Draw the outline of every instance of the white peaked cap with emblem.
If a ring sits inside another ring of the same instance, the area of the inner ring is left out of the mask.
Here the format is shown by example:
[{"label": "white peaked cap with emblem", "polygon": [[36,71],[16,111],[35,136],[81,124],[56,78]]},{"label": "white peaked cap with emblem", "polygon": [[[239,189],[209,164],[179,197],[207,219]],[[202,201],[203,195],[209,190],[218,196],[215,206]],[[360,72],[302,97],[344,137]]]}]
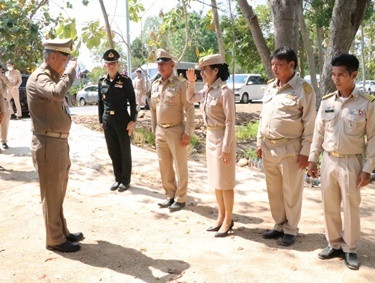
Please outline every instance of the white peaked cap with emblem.
[{"label": "white peaked cap with emblem", "polygon": [[71,54],[73,45],[72,39],[53,39],[49,40],[45,40],[42,44],[46,50],[50,50],[62,52],[67,54]]},{"label": "white peaked cap with emblem", "polygon": [[212,55],[208,55],[201,58],[200,57],[198,64],[194,67],[199,68],[201,68],[205,66],[214,65],[223,64],[226,62],[220,54],[214,54]]},{"label": "white peaked cap with emblem", "polygon": [[163,49],[157,49],[155,52],[156,60],[158,63],[161,62],[165,62],[173,60],[173,61],[177,61],[177,58],[171,55]]}]

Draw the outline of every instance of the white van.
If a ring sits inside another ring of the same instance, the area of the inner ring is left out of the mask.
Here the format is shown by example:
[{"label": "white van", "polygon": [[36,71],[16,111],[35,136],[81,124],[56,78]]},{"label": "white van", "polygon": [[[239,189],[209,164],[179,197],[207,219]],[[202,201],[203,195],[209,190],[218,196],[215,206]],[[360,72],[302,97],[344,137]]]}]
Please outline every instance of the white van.
[{"label": "white van", "polygon": [[[152,84],[156,79],[160,77],[157,67],[157,63],[150,63],[142,65],[140,68],[136,68],[142,70],[145,81],[148,99],[150,98],[151,92],[151,88]],[[176,75],[178,75],[182,74],[182,75],[186,80],[186,72],[189,68],[193,68],[197,77],[197,80],[195,84],[195,90],[198,91],[202,89],[204,85],[204,84],[200,75],[200,70],[195,69],[195,68],[196,63],[188,62],[181,62],[177,64],[176,63],[175,69]],[[133,81],[136,77],[136,71],[132,73],[131,78]]]}]

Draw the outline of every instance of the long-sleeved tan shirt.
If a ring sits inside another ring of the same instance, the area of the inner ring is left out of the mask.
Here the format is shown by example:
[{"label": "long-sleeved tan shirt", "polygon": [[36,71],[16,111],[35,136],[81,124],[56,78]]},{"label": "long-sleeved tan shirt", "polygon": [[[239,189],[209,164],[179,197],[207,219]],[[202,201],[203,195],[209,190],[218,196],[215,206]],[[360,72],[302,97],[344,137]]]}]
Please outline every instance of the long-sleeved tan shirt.
[{"label": "long-sleeved tan shirt", "polygon": [[[194,105],[186,100],[186,80],[179,79],[176,75],[172,74],[169,78],[164,81],[160,78],[153,83],[151,93],[151,108],[152,130],[155,134],[155,129],[157,124],[170,124],[174,125],[185,124],[185,133],[191,136],[194,129]],[[186,121],[184,120],[186,115]]]},{"label": "long-sleeved tan shirt", "polygon": [[7,86],[10,86],[11,84],[8,78],[1,73],[1,69],[0,71],[0,113],[4,113],[5,111],[5,103],[4,101],[7,97],[7,90],[6,92]]},{"label": "long-sleeved tan shirt", "polygon": [[71,119],[64,104],[65,96],[74,80],[75,74],[75,69],[71,68],[67,69],[61,76],[52,69],[44,62],[40,67],[36,69],[28,79],[26,87],[28,102],[32,124],[32,130],[37,133],[49,131],[61,133],[69,133],[71,123]]},{"label": "long-sleeved tan shirt", "polygon": [[146,91],[145,82],[144,78],[138,78],[138,77],[133,80],[133,87],[136,95],[140,95],[141,96],[146,95]]},{"label": "long-sleeved tan shirt", "polygon": [[7,71],[5,74],[9,81],[9,84],[7,88],[9,94],[18,93],[19,91],[19,86],[21,85],[22,81],[22,77],[21,73],[17,70],[13,70],[11,71]]},{"label": "long-sleeved tan shirt", "polygon": [[329,152],[335,152],[348,155],[361,154],[366,154],[363,171],[371,174],[375,167],[375,100],[373,97],[364,95],[355,87],[351,94],[347,100],[342,101],[337,91],[329,95],[326,95],[322,101],[319,109],[315,125],[315,129],[309,157],[309,161],[313,162],[317,162],[320,154],[323,150]]},{"label": "long-sleeved tan shirt", "polygon": [[229,89],[226,83],[219,78],[210,87],[206,84],[202,90],[196,93],[194,91],[194,83],[188,83],[187,96],[188,101],[193,102],[201,102],[201,106],[205,123],[209,127],[225,127],[222,150],[222,152],[229,153],[231,150],[232,143],[235,142],[235,103],[233,91]]},{"label": "long-sleeved tan shirt", "polygon": [[306,82],[295,74],[293,78],[286,84],[281,87],[278,86],[278,80],[275,80],[268,84],[263,99],[263,104],[257,138],[257,146],[261,146],[261,139],[279,139],[283,138],[292,139],[301,138],[301,142],[302,148],[299,154],[308,156],[310,151],[310,146],[312,141],[316,112],[316,103],[315,94],[311,86]]}]

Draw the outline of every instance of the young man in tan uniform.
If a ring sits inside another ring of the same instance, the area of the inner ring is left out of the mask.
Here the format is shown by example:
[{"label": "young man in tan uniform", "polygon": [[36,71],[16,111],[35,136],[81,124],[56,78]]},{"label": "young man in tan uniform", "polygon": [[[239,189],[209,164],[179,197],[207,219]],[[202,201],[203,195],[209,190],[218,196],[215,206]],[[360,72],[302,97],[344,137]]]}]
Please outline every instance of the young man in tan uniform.
[{"label": "young man in tan uniform", "polygon": [[137,104],[137,110],[138,114],[140,112],[140,108],[141,106],[145,106],[146,96],[146,90],[145,81],[143,77],[142,76],[142,72],[139,68],[136,72],[136,77],[133,81],[133,85],[135,93]]},{"label": "young man in tan uniform", "polygon": [[267,239],[278,238],[282,236],[281,245],[288,246],[293,244],[298,233],[298,224],[301,216],[302,196],[304,181],[304,176],[313,133],[316,111],[315,95],[310,85],[298,76],[295,71],[297,64],[297,57],[294,51],[287,47],[281,47],[274,52],[271,60],[272,70],[276,78],[268,84],[263,99],[263,105],[257,139],[257,151],[258,157],[263,159],[263,163],[271,212],[275,224],[273,229],[264,233],[263,237]]},{"label": "young man in tan uniform", "polygon": [[[360,212],[359,208],[361,200],[360,189],[369,183],[371,174],[375,167],[375,96],[365,95],[355,87],[355,81],[359,65],[357,58],[353,55],[343,53],[332,60],[332,79],[338,90],[323,97],[316,121],[314,135],[309,158],[309,174],[317,178],[317,163],[320,153],[323,153],[321,168],[321,182],[325,224],[325,233],[328,246],[317,255],[321,260],[345,256],[345,263],[351,269],[359,269],[359,261],[356,253],[360,235]],[[343,203],[344,221],[342,226],[341,213],[341,203]]]},{"label": "young man in tan uniform", "polygon": [[7,88],[11,87],[11,83],[7,77],[2,74],[1,69],[0,71],[0,83],[2,90],[2,101],[4,109],[3,110],[3,115],[2,122],[0,126],[1,129],[0,134],[1,143],[2,149],[8,149],[7,139],[8,135],[10,118],[11,114],[10,113],[10,109],[11,107],[7,98]]},{"label": "young man in tan uniform", "polygon": [[44,49],[44,63],[32,73],[28,80],[26,88],[33,132],[31,151],[34,165],[38,173],[43,211],[46,228],[46,249],[55,250],[66,252],[74,252],[80,249],[78,242],[83,238],[83,234],[79,232],[73,234],[69,232],[63,212],[63,206],[69,175],[70,164],[68,137],[71,125],[71,118],[64,104],[65,96],[74,80],[77,61],[69,61],[72,50],[72,40],[48,40],[43,43]]},{"label": "young man in tan uniform", "polygon": [[[155,53],[157,60],[159,74],[162,76],[154,82],[152,86],[151,97],[151,106],[152,128],[155,137],[155,141],[159,159],[159,164],[163,188],[166,192],[167,200],[159,204],[160,207],[169,207],[171,211],[182,209],[185,205],[187,193],[188,179],[187,156],[187,147],[190,142],[191,135],[194,129],[194,105],[186,101],[186,94],[187,84],[185,80],[181,80],[174,72],[175,58],[162,49],[158,49]],[[173,168],[173,162],[175,166],[176,174]]]},{"label": "young man in tan uniform", "polygon": [[[14,65],[11,61],[7,61],[7,67],[8,71],[4,74],[9,80],[11,85],[7,87],[7,98],[9,102],[13,98],[16,109],[17,110],[16,119],[18,119],[22,118],[22,112],[19,95],[19,86],[21,85],[22,81],[22,76],[20,72],[16,69],[15,70]],[[11,106],[10,109],[10,115],[14,114],[13,108]]]}]

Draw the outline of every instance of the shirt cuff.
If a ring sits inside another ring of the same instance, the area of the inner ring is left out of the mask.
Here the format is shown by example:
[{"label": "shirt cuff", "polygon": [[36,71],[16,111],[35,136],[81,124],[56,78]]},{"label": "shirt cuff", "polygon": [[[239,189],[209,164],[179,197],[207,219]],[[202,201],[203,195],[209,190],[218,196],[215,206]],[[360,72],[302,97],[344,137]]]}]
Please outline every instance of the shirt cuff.
[{"label": "shirt cuff", "polygon": [[308,159],[309,162],[313,162],[317,163],[319,159],[319,155],[321,155],[315,152],[311,152]]},{"label": "shirt cuff", "polygon": [[375,164],[371,162],[366,162],[364,165],[363,169],[361,170],[367,173],[371,174],[374,169],[375,165]]},{"label": "shirt cuff", "polygon": [[310,150],[310,144],[308,145],[303,145],[301,151],[300,150],[300,155],[302,155],[309,156]]}]

